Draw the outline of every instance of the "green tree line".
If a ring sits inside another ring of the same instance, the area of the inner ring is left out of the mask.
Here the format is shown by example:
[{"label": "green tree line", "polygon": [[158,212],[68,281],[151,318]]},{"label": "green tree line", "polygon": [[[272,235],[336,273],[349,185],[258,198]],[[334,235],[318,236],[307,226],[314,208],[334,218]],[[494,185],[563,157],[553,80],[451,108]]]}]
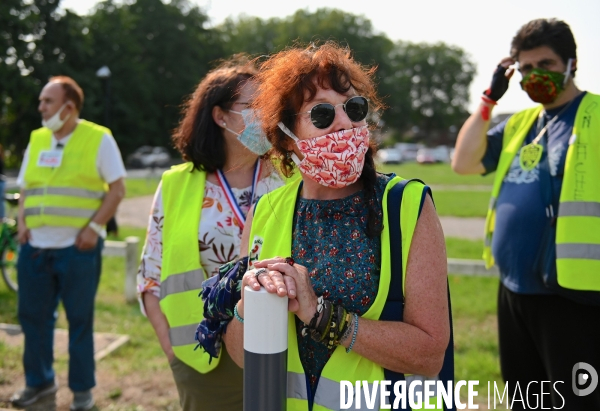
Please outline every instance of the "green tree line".
[{"label": "green tree line", "polygon": [[[37,110],[39,92],[50,76],[67,75],[78,81],[86,94],[82,118],[109,125],[125,157],[142,144],[170,146],[170,133],[178,122],[180,104],[217,60],[243,51],[257,57],[271,54],[291,45],[335,40],[351,48],[355,58],[363,64],[377,67],[378,89],[388,107],[379,120],[382,132],[398,140],[409,136],[429,142],[449,140],[452,136],[451,129],[461,124],[467,116],[468,90],[475,73],[475,66],[461,48],[443,43],[431,44],[393,41],[375,29],[367,18],[334,9],[300,10],[285,18],[262,19],[248,16],[228,20],[216,27],[210,27],[206,12],[186,0],[171,0],[168,5],[158,0],[137,0],[124,3],[107,0],[100,3],[86,16],[59,9],[60,0],[1,0],[0,5],[0,143],[13,154],[13,162],[18,161],[28,141],[29,133],[40,125],[40,116]],[[95,74],[101,66],[108,66],[112,74],[108,80],[102,80]],[[107,120],[104,110],[109,107]]]}]

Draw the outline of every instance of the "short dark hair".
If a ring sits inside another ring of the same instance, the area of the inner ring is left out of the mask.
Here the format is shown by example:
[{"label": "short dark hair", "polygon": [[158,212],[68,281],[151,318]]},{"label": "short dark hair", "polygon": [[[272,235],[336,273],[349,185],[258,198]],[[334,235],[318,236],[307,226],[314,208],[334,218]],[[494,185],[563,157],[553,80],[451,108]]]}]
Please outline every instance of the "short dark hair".
[{"label": "short dark hair", "polygon": [[563,21],[552,18],[550,19],[538,19],[530,21],[521,27],[513,39],[511,46],[511,57],[517,60],[520,52],[534,49],[543,46],[547,46],[560,56],[564,63],[567,64],[569,58],[577,59],[577,55],[576,50],[577,48],[573,34],[568,24]]},{"label": "short dark hair", "polygon": [[201,171],[214,172],[225,165],[226,157],[225,146],[221,127],[214,122],[212,115],[212,110],[216,105],[228,111],[236,99],[242,87],[255,76],[257,69],[246,54],[238,54],[222,62],[202,79],[191,96],[182,105],[182,118],[172,137],[173,142],[185,161],[190,161],[194,164],[194,168]]},{"label": "short dark hair", "polygon": [[78,112],[81,112],[84,100],[84,95],[83,91],[76,81],[70,77],[61,75],[57,76],[54,76],[49,79],[49,83],[57,83],[61,84],[65,94],[65,100],[70,100],[74,103],[76,108]]}]

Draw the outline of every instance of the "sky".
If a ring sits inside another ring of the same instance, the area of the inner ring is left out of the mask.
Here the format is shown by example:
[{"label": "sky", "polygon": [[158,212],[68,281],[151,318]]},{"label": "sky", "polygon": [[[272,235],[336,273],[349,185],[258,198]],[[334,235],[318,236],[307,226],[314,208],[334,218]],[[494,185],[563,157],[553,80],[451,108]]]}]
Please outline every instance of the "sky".
[{"label": "sky", "polygon": [[[392,40],[432,43],[442,42],[461,47],[476,65],[477,73],[471,85],[469,111],[475,110],[479,104],[481,92],[488,87],[493,72],[499,61],[509,54],[511,40],[521,26],[532,19],[554,17],[569,23],[577,44],[578,66],[576,82],[580,89],[600,93],[600,0],[499,0],[493,1],[471,0],[302,0],[294,1],[272,0],[189,0],[201,7],[209,17],[211,25],[217,25],[229,17],[235,18],[241,15],[256,16],[264,19],[274,17],[284,18],[299,9],[307,9],[312,12],[322,7],[335,8],[357,15],[363,15],[371,21],[375,31],[386,35]],[[529,107],[533,104],[519,86],[520,74],[513,77],[508,92],[500,101],[494,114],[514,112]],[[98,1],[94,0],[62,0],[61,7],[82,14],[88,13]]]}]

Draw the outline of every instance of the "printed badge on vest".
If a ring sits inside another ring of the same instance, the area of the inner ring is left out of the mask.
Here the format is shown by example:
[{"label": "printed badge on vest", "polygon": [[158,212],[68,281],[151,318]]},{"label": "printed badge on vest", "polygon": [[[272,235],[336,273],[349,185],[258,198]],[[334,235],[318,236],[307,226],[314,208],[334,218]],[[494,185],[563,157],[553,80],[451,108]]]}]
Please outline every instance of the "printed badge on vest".
[{"label": "printed badge on vest", "polygon": [[252,243],[252,247],[249,254],[248,263],[248,270],[254,269],[253,265],[254,261],[258,261],[260,257],[260,252],[261,252],[264,241],[264,239],[258,236],[255,236]]},{"label": "printed badge on vest", "polygon": [[64,151],[62,150],[47,150],[45,151],[41,151],[38,159],[37,166],[40,167],[48,167],[55,168],[60,166],[61,164]]}]

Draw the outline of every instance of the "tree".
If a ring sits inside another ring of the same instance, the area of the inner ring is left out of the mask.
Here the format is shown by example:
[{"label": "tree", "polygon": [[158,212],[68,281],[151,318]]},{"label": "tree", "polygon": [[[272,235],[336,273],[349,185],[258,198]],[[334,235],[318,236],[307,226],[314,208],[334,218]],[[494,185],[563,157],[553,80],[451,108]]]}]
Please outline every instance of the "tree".
[{"label": "tree", "polygon": [[56,52],[45,39],[52,36],[62,23],[62,17],[56,12],[59,0],[38,0],[34,1],[16,0],[3,0],[0,4],[0,143],[14,153],[21,154],[27,144],[30,131],[41,122],[37,110],[37,103],[41,83],[46,80],[49,66],[63,63],[64,55],[60,51]]},{"label": "tree", "polygon": [[111,128],[124,156],[142,144],[170,146],[170,133],[179,120],[179,107],[184,97],[193,91],[195,85],[210,69],[210,62],[224,55],[219,39],[205,25],[208,18],[198,7],[194,7],[184,0],[173,0],[167,5],[158,0],[140,0],[126,5],[117,5],[111,0],[101,2],[89,16],[79,16],[69,11],[63,12],[58,9],[58,0],[8,0],[0,2],[0,54],[0,83],[0,143],[11,145],[21,154],[28,141],[29,132],[40,125],[37,100],[42,86],[52,75],[69,75],[81,85],[86,96],[81,117],[103,124],[104,94],[101,82],[94,73],[104,64],[111,69]]},{"label": "tree", "polygon": [[128,153],[143,144],[170,146],[170,133],[179,120],[179,107],[184,97],[192,92],[194,87],[210,68],[209,62],[224,55],[221,46],[211,30],[204,28],[208,18],[196,7],[191,7],[187,2],[179,0],[166,5],[159,0],[139,0],[133,4],[118,6],[109,0],[98,5],[94,13],[88,19],[93,53],[91,70],[106,65],[112,70],[112,121],[111,127],[123,152]]},{"label": "tree", "polygon": [[356,60],[367,66],[377,66],[376,80],[380,94],[388,106],[380,120],[383,131],[394,130],[400,134],[416,126],[427,136],[444,133],[453,125],[459,125],[466,116],[469,86],[474,74],[474,66],[462,49],[440,43],[435,45],[394,42],[375,30],[368,18],[338,10],[325,8],[312,12],[300,10],[285,18],[262,19],[248,16],[227,20],[214,30],[206,28],[208,17],[188,0],[171,0],[168,5],[159,0],[137,0],[117,4],[112,0],[103,1],[86,17],[58,9],[59,0],[2,0],[0,4],[0,142],[20,154],[27,143],[30,131],[40,124],[37,99],[41,88],[50,76],[63,74],[73,77],[86,92],[82,118],[102,123],[105,102],[102,84],[94,73],[105,64],[111,69],[110,126],[124,156],[143,144],[170,146],[170,135],[179,120],[179,106],[216,60],[241,51],[261,57],[297,43],[304,44],[334,40],[350,48]]},{"label": "tree", "polygon": [[369,20],[364,17],[333,9],[320,9],[313,13],[301,9],[285,19],[273,18],[264,21],[255,17],[242,17],[236,20],[228,19],[217,29],[229,53],[244,51],[257,55],[271,54],[296,43],[307,44],[312,41],[334,40],[350,47],[356,60],[368,66],[377,66],[376,78],[379,92],[388,106],[380,121],[384,131],[393,130],[403,133],[415,126],[422,130],[425,137],[446,133],[450,126],[461,124],[467,117],[468,89],[475,72],[474,67],[462,49],[442,43],[433,45],[404,42],[394,43],[384,35],[376,32]]},{"label": "tree", "polygon": [[458,126],[468,117],[467,108],[469,97],[469,87],[475,73],[475,67],[462,49],[442,43],[432,45],[398,42],[389,56],[391,71],[384,79],[385,88],[390,91],[390,108],[385,119],[391,127],[403,131],[415,126],[422,130],[425,137],[431,136],[432,132],[445,133],[452,126]]}]

